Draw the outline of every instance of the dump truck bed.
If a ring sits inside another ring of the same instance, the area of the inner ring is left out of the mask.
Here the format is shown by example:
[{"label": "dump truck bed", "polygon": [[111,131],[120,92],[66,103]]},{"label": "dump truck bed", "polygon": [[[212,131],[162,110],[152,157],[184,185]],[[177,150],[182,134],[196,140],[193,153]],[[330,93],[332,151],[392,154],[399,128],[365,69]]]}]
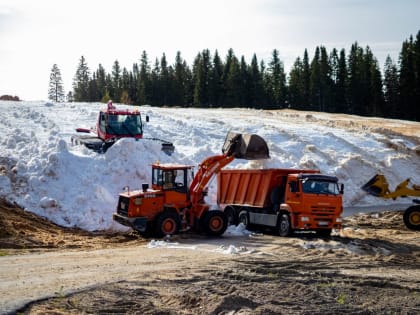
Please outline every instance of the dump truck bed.
[{"label": "dump truck bed", "polygon": [[267,207],[271,205],[271,193],[275,187],[280,187],[284,189],[288,174],[311,173],[319,173],[319,170],[295,169],[271,169],[249,170],[232,169],[230,170],[223,170],[218,173],[217,178],[218,189],[217,194],[217,200],[218,204],[231,205],[243,205],[255,207]]}]

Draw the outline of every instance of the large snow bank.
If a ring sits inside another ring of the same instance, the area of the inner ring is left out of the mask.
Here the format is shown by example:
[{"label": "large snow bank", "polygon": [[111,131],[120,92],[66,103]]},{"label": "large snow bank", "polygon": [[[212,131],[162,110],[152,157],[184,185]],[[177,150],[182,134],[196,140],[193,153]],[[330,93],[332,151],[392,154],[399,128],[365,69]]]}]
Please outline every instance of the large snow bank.
[{"label": "large snow bank", "polygon": [[[151,116],[151,121],[145,125],[145,138],[160,138],[173,142],[176,149],[174,154],[169,157],[160,150],[160,144],[154,141],[126,139],[119,141],[104,154],[98,154],[83,147],[72,147],[69,140],[76,127],[90,127],[94,125],[98,111],[105,105],[85,103],[10,102],[1,101],[0,106],[1,133],[0,144],[0,196],[18,204],[28,210],[64,226],[76,226],[86,230],[120,230],[125,228],[111,220],[118,194],[126,184],[133,188],[140,188],[142,183],[150,183],[151,175],[150,164],[156,161],[198,165],[206,157],[220,153],[227,131],[233,131],[258,134],[268,141],[271,159],[262,161],[249,161],[237,160],[227,167],[244,168],[279,167],[316,168],[327,174],[335,174],[345,185],[344,203],[346,207],[389,205],[393,202],[367,196],[359,187],[378,172],[385,173],[392,187],[410,176],[414,182],[420,183],[420,162],[418,152],[420,128],[418,123],[398,122],[418,129],[417,137],[405,137],[386,132],[373,132],[368,129],[344,128],[328,117],[299,114],[291,115],[281,111],[266,111],[243,109],[199,109],[140,107],[141,113]],[[216,189],[214,180],[210,185],[208,203],[216,204]]]}]

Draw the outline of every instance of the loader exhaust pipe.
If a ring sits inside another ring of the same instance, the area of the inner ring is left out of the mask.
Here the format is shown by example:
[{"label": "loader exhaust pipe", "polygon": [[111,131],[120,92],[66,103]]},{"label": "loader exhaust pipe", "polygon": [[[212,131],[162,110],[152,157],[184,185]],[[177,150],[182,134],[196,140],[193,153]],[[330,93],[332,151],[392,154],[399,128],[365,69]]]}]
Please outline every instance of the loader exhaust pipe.
[{"label": "loader exhaust pipe", "polygon": [[235,158],[242,159],[251,160],[266,159],[270,158],[268,146],[265,140],[261,137],[255,134],[244,134],[229,132],[226,137],[222,150],[223,154],[230,156],[234,156]]}]

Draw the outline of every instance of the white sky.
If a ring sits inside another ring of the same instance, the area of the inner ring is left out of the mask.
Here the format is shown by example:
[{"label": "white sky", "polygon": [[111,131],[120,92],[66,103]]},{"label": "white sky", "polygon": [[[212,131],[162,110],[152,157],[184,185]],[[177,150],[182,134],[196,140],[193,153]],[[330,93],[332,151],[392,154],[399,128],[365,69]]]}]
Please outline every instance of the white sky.
[{"label": "white sky", "polygon": [[273,49],[278,49],[287,71],[298,56],[302,57],[304,49],[308,49],[310,59],[316,46],[323,45],[330,49],[335,48],[348,50],[356,40],[363,47],[369,45],[382,66],[388,53],[397,62],[402,42],[411,35],[415,36],[420,29],[420,0],[414,0],[211,0],[121,0],[117,1],[97,0],[0,0],[0,95],[7,94],[16,95],[25,100],[36,100],[47,99],[49,77],[52,66],[56,63],[61,71],[66,94],[70,89],[80,57],[84,56],[91,71],[96,71],[100,63],[111,73],[113,61],[118,60],[122,66],[130,70],[133,64],[139,61],[142,51],[146,49],[151,63],[165,53],[170,64],[174,63],[175,54],[178,50],[191,67],[197,53],[208,48],[213,53],[217,49],[221,58],[225,57],[228,49],[232,48],[239,59],[243,54],[249,63],[254,52],[259,59],[269,60]]}]

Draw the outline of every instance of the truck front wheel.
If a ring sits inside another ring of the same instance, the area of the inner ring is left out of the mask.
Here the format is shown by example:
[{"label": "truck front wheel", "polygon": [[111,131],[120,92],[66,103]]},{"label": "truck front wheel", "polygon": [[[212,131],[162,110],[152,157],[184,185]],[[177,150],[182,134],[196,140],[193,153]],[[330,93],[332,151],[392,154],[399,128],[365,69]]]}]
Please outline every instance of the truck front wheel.
[{"label": "truck front wheel", "polygon": [[407,228],[418,231],[420,230],[420,206],[412,206],[405,210],[403,217],[404,222]]},{"label": "truck front wheel", "polygon": [[204,232],[208,235],[213,236],[219,236],[223,234],[226,230],[227,228],[228,220],[224,212],[217,210],[213,210],[206,213],[205,212],[202,222],[202,228]]},{"label": "truck front wheel", "polygon": [[292,233],[291,225],[289,215],[287,214],[281,214],[279,219],[278,226],[278,232],[280,236],[285,237],[290,236]]}]

